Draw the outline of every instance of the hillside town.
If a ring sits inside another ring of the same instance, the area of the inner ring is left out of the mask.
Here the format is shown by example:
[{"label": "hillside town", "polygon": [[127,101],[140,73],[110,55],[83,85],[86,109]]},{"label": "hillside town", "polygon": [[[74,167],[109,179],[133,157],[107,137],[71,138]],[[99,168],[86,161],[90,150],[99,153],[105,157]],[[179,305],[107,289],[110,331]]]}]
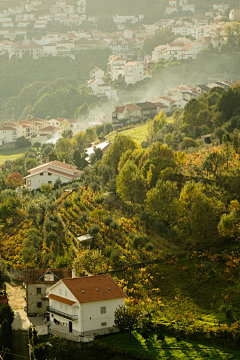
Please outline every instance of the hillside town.
[{"label": "hillside town", "polygon": [[[212,10],[202,14],[196,14],[194,4],[189,4],[187,0],[170,0],[165,12],[159,20],[152,24],[144,24],[144,15],[134,16],[125,16],[119,15],[113,16],[113,21],[117,27],[117,31],[110,33],[104,32],[98,29],[99,18],[95,16],[87,16],[87,0],[78,1],[77,6],[71,5],[69,0],[57,0],[55,4],[47,7],[39,0],[30,2],[20,1],[21,5],[14,8],[9,8],[0,13],[0,35],[2,39],[0,43],[0,56],[8,56],[9,59],[22,57],[27,54],[36,60],[42,57],[53,56],[69,57],[74,60],[77,54],[82,51],[109,48],[114,54],[119,53],[125,60],[138,60],[145,64],[140,50],[145,41],[152,38],[157,31],[169,29],[176,35],[192,37],[186,47],[182,46],[177,49],[171,49],[171,44],[166,44],[164,55],[177,54],[179,58],[195,57],[198,52],[211,43],[214,47],[219,47],[224,41],[224,29],[228,22],[219,20],[229,12],[229,19],[235,21],[240,19],[240,8],[229,9],[229,4],[214,4]],[[156,53],[160,52],[157,47],[151,57],[154,62],[158,60]],[[82,23],[88,23],[89,31],[80,30]],[[52,25],[62,31],[50,31]],[[176,12],[179,18],[174,17]]]}]

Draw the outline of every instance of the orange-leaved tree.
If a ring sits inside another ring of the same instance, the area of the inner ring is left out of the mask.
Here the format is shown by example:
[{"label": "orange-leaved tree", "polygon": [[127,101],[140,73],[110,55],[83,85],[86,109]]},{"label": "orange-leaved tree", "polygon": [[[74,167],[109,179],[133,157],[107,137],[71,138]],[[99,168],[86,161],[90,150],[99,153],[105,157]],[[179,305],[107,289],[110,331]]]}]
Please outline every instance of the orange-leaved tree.
[{"label": "orange-leaved tree", "polygon": [[11,174],[5,179],[5,184],[10,187],[14,187],[15,188],[20,186],[24,184],[25,182],[22,176],[19,172],[15,172]]}]

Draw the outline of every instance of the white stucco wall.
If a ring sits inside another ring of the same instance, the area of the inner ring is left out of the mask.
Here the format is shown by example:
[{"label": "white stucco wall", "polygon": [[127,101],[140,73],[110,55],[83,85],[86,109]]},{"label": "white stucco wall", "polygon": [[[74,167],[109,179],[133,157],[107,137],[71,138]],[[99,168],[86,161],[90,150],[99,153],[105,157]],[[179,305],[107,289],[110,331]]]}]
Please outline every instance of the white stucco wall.
[{"label": "white stucco wall", "polygon": [[[72,315],[78,315],[78,320],[72,322],[72,335],[86,335],[96,333],[100,334],[109,333],[109,329],[114,325],[115,311],[119,305],[125,305],[125,298],[89,302],[80,304],[70,291],[68,289],[63,282],[58,282],[48,293],[66,298],[69,300],[76,301],[76,304],[71,305],[66,305],[55,300],[49,299],[49,305],[55,309],[62,312]],[[54,316],[51,315],[50,320],[50,326],[55,329],[69,333],[69,320],[61,316],[54,314]],[[106,313],[101,314],[101,307],[106,307]],[[58,320],[61,324],[57,325],[54,321],[54,319]],[[68,326],[62,324],[68,323]],[[102,324],[106,323],[106,325]]]},{"label": "white stucco wall", "polygon": [[27,177],[26,181],[26,185],[27,185],[29,180],[31,180],[31,187],[30,185],[31,190],[34,190],[40,188],[42,184],[48,184],[49,181],[53,182],[51,183],[53,186],[57,179],[60,179],[62,183],[66,183],[73,180],[64,176],[52,173],[51,174],[53,175],[48,175],[49,172],[45,170],[44,172],[43,170],[43,175],[37,174]]}]

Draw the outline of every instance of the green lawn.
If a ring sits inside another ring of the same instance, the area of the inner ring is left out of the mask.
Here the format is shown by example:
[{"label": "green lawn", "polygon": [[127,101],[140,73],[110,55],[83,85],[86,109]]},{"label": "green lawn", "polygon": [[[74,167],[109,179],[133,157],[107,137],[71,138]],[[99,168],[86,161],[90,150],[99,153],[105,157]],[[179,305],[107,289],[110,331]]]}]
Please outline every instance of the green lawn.
[{"label": "green lawn", "polygon": [[137,354],[141,354],[149,357],[149,359],[156,360],[165,359],[174,360],[197,359],[220,360],[240,359],[240,351],[233,350],[229,348],[218,347],[191,341],[187,341],[183,340],[178,342],[175,337],[170,336],[166,336],[164,341],[157,340],[157,334],[152,333],[149,339],[145,340],[141,335],[139,331],[134,331],[131,338],[128,333],[121,333],[101,338],[100,342],[122,349],[127,349]]},{"label": "green lawn", "polygon": [[13,161],[22,156],[24,152],[28,151],[29,147],[24,147],[26,148],[17,148],[6,150],[0,150],[0,165],[4,164],[7,160]]},{"label": "green lawn", "polygon": [[[140,144],[144,141],[146,141],[147,133],[147,126],[145,123],[144,125],[140,125],[133,128],[130,128],[125,130],[120,133],[126,135],[127,135],[131,137],[139,144]],[[118,133],[119,132],[115,132],[113,133],[112,133],[106,137],[107,139],[108,140],[112,142],[114,138]]]}]

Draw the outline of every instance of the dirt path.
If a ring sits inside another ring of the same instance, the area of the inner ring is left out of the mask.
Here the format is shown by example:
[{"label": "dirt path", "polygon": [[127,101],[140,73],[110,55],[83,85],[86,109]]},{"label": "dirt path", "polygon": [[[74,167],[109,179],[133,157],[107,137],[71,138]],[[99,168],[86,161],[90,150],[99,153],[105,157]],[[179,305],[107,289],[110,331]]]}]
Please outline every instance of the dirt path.
[{"label": "dirt path", "polygon": [[9,304],[14,311],[17,310],[23,309],[23,306],[26,304],[25,299],[26,293],[25,289],[22,288],[22,286],[11,286],[10,284],[6,284],[6,289],[9,301]]},{"label": "dirt path", "polygon": [[18,360],[26,358],[27,359],[29,358],[28,341],[27,329],[30,325],[30,322],[28,318],[26,313],[23,308],[26,303],[25,298],[26,293],[22,286],[13,286],[9,284],[6,284],[6,289],[8,297],[9,304],[14,312],[14,320],[12,324],[12,353],[17,355],[13,355],[13,360]]}]

